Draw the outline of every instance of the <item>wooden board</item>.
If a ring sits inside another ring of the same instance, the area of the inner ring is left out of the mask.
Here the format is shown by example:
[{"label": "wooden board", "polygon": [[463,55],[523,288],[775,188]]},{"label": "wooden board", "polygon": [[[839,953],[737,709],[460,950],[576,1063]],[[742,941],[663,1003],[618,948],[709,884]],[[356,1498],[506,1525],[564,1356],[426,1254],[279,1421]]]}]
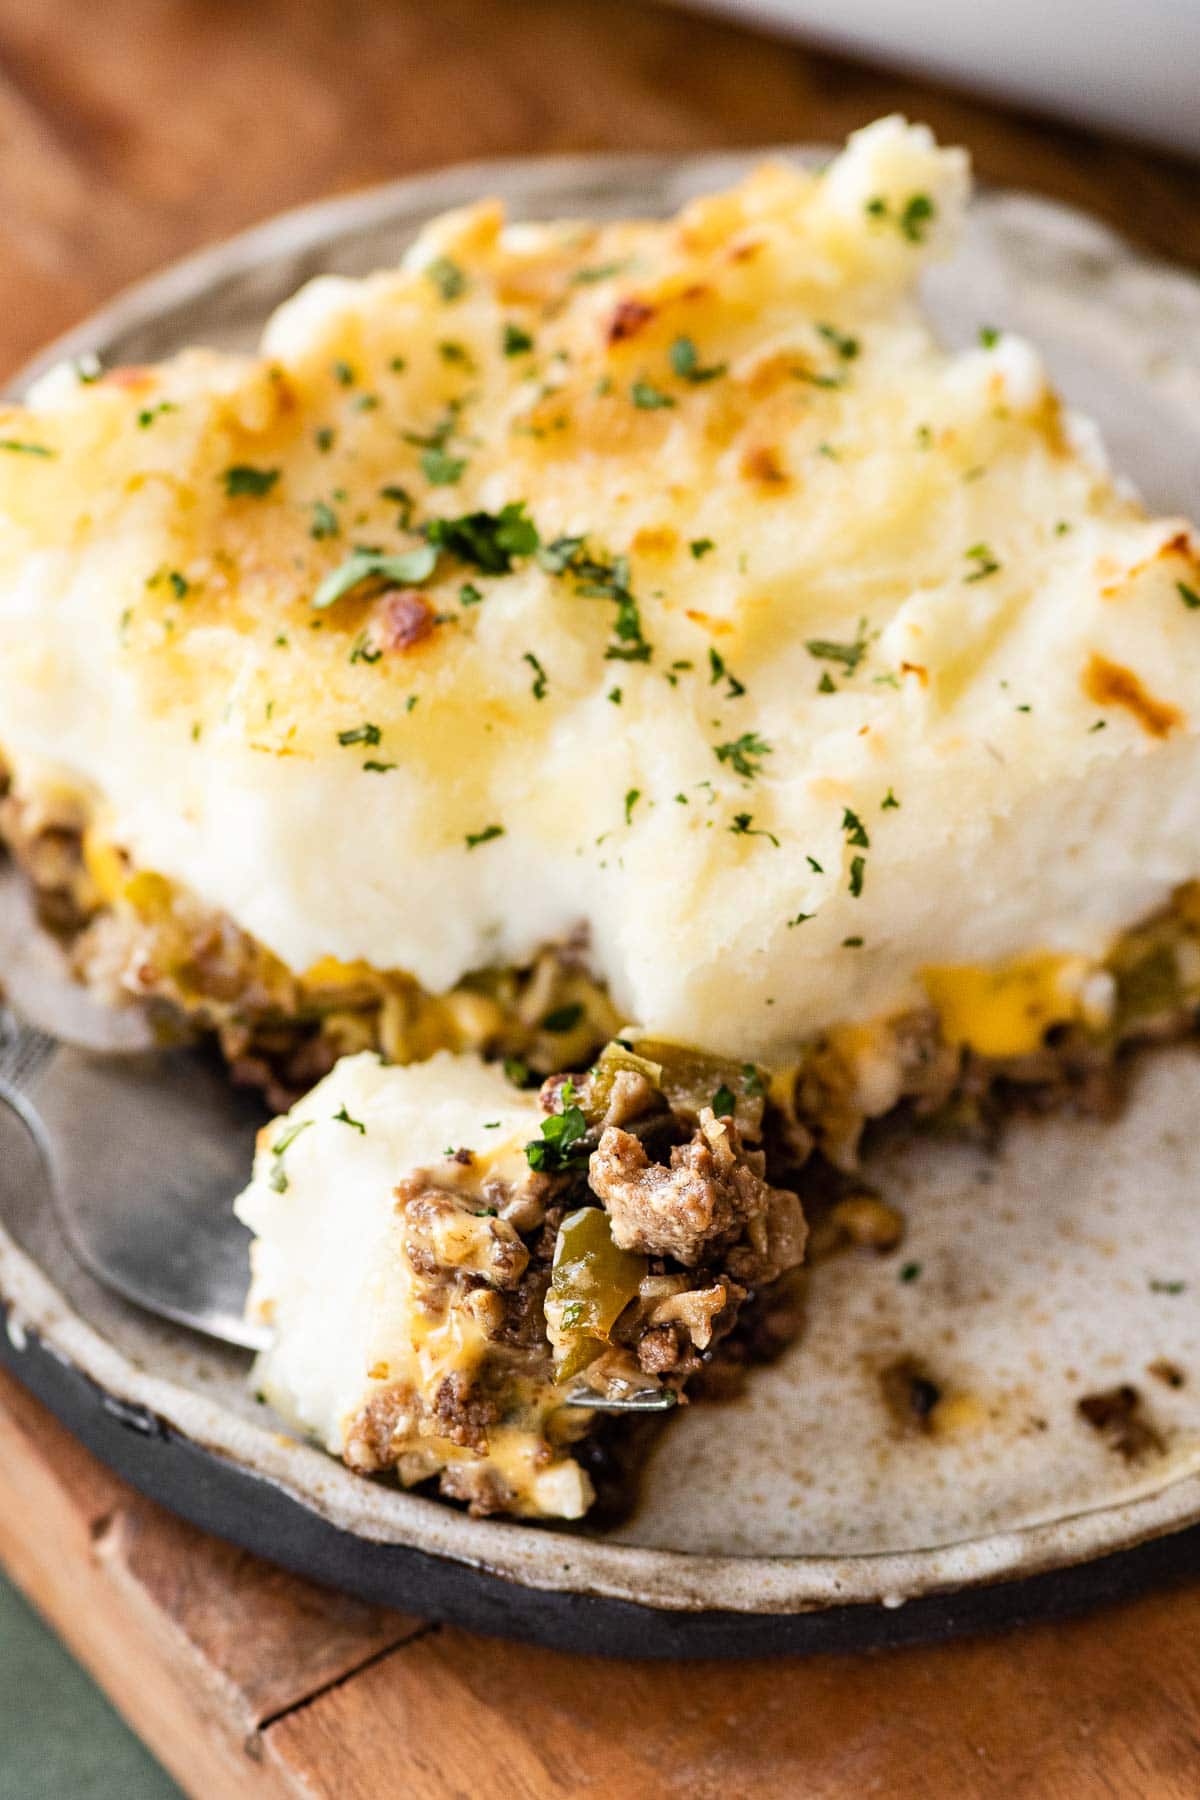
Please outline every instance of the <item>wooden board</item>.
[{"label": "wooden board", "polygon": [[1200,1587],[1152,1594],[1102,1613],[1001,1636],[876,1655],[679,1666],[607,1661],[488,1641],[331,1595],[201,1535],[111,1477],[16,1384],[0,1376],[0,1559],[188,1792],[201,1800],[313,1795],[335,1800],[547,1799],[568,1794],[615,1800],[755,1800],[781,1796],[953,1796],[955,1800],[1087,1800],[1096,1795],[1188,1800],[1200,1789]]},{"label": "wooden board", "polygon": [[[1200,1588],[1158,1593],[1090,1618],[1026,1629],[1020,1635],[868,1657],[725,1666],[634,1666],[492,1644],[320,1592],[179,1524],[108,1475],[14,1384],[0,1381],[0,1558],[188,1791],[207,1800],[253,1794],[533,1800],[549,1795],[734,1797],[766,1795],[1193,1796],[1200,1784]],[[729,28],[626,0],[254,0],[0,0],[0,375],[129,280],[231,230],[307,199],[468,157],[590,148],[681,148],[837,137],[882,112],[900,108],[971,148],[981,175],[1088,206],[1152,249],[1200,265],[1200,180],[1194,167]]]},{"label": "wooden board", "polygon": [[596,148],[670,149],[839,138],[876,115],[898,109],[925,119],[947,140],[967,143],[986,179],[1034,188],[1092,209],[1162,253],[1200,264],[1200,187],[1194,167],[1059,127],[1039,126],[1000,109],[700,19],[628,0],[268,0],[248,5],[161,0],[0,0],[0,373],[127,281],[209,240],[307,199],[465,158]]}]

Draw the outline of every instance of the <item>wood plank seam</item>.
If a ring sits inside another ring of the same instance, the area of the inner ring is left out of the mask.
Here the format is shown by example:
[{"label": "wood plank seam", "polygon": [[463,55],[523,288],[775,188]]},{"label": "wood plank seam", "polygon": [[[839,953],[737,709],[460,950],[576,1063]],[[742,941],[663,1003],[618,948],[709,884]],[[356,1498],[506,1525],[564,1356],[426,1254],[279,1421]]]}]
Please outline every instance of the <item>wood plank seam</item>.
[{"label": "wood plank seam", "polygon": [[261,1720],[254,1735],[260,1739],[276,1724],[313,1705],[377,1665],[399,1655],[444,1630],[440,1622],[432,1621],[421,1626],[399,1642],[384,1646],[342,1674],[317,1687],[313,1691],[278,1709]]}]

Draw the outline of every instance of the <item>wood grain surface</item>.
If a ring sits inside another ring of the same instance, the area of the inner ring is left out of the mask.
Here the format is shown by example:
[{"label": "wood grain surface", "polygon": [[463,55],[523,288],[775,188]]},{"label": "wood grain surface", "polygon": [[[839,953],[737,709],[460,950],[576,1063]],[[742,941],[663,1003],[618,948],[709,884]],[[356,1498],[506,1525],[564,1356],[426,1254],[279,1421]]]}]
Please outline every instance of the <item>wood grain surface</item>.
[{"label": "wood grain surface", "polygon": [[328,1800],[546,1800],[576,1795],[598,1800],[779,1800],[783,1797],[913,1796],[913,1800],[1090,1800],[1094,1796],[1195,1800],[1200,1776],[1200,1586],[1153,1593],[1103,1612],[1005,1635],[874,1655],[671,1665],[610,1661],[492,1642],[329,1594],[197,1533],[109,1475],[13,1381],[0,1375],[0,1559],[195,1800],[314,1795]]},{"label": "wood grain surface", "polygon": [[8,368],[128,281],[198,246],[287,206],[409,172],[476,157],[598,148],[660,149],[834,139],[883,112],[899,108],[972,149],[981,176],[1079,202],[1164,254],[1200,265],[1200,182],[1195,167],[770,40],[722,24],[627,0],[0,0],[0,369]]},{"label": "wood grain surface", "polygon": [[[326,1594],[203,1537],[110,1478],[13,1384],[0,1382],[0,1560],[55,1624],[185,1788],[195,1796],[474,1797],[803,1796],[1193,1796],[1200,1791],[1200,1589],[1161,1592],[1090,1617],[987,1640],[873,1656],[742,1665],[636,1666],[495,1645]],[[1200,266],[1200,177],[1195,167],[722,25],[623,0],[0,0],[0,374],[139,274],[285,206],[465,158],[597,148],[675,149],[836,138],[882,112],[899,108],[972,149],[980,175],[1088,206],[1151,249]]]}]

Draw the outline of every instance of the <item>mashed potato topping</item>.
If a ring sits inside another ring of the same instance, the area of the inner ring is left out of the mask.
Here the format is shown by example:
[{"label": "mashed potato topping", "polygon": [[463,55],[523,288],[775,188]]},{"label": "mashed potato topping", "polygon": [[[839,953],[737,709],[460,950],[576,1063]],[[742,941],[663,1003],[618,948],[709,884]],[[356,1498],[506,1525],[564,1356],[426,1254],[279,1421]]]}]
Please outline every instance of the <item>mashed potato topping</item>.
[{"label": "mashed potato topping", "polygon": [[952,247],[969,186],[964,155],[893,118],[862,131],[821,175],[776,165],[662,223],[510,225],[488,204],[430,226],[395,273],[314,282],[273,319],[257,359],[191,352],[158,369],[58,371],[0,419],[0,748],[19,793],[82,795],[98,837],[228,916],[298,976],[324,960],[408,973],[432,993],[586,931],[588,959],[627,1018],[664,1037],[779,1062],[825,1025],[875,1017],[941,993],[960,1015],[984,989],[969,971],[1055,956],[1052,1004],[1071,1007],[1112,938],[1200,872],[1200,577],[1186,525],[1147,519],[1083,450],[1027,346],[994,331],[954,355],[935,344],[913,294],[926,261]]},{"label": "mashed potato topping", "polygon": [[[523,1144],[538,1131],[537,1095],[516,1093],[499,1069],[444,1053],[406,1069],[388,1069],[371,1053],[347,1058],[288,1115],[264,1131],[252,1179],[237,1212],[256,1234],[249,1313],[274,1329],[275,1345],[259,1359],[255,1382],[283,1417],[359,1468],[372,1467],[368,1438],[384,1431],[402,1446],[388,1455],[408,1485],[448,1468],[467,1480],[484,1470],[483,1447],[463,1425],[461,1397],[474,1391],[492,1349],[482,1299],[492,1297],[509,1272],[488,1267],[497,1233],[505,1232],[512,1254],[523,1256],[515,1231],[496,1221],[483,1195],[528,1175]],[[564,1440],[580,1434],[586,1415],[565,1413],[548,1371],[514,1366],[505,1375],[503,1416],[486,1422],[486,1465],[490,1480],[503,1482],[505,1507],[530,1514],[580,1515],[592,1497],[587,1476],[566,1451]],[[413,1168],[425,1168],[445,1211],[413,1249],[421,1228],[397,1203],[397,1178]],[[449,1288],[454,1272],[479,1282],[477,1287]],[[459,1403],[457,1409],[435,1404],[448,1391]]]}]

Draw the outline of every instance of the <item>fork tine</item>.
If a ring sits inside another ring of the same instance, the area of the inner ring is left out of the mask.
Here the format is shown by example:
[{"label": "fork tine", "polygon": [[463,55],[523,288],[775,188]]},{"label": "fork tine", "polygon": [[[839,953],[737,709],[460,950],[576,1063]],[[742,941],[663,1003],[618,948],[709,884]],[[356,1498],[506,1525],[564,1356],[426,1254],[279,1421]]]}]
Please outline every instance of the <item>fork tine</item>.
[{"label": "fork tine", "polygon": [[8,1008],[0,1005],[0,1084],[17,1093],[25,1093],[33,1083],[37,1075],[59,1048],[58,1041],[47,1033],[27,1024]]},{"label": "fork tine", "polygon": [[678,1397],[673,1390],[662,1388],[646,1388],[632,1391],[626,1395],[605,1396],[580,1381],[565,1393],[564,1405],[611,1413],[648,1413],[669,1411],[678,1404]]}]

